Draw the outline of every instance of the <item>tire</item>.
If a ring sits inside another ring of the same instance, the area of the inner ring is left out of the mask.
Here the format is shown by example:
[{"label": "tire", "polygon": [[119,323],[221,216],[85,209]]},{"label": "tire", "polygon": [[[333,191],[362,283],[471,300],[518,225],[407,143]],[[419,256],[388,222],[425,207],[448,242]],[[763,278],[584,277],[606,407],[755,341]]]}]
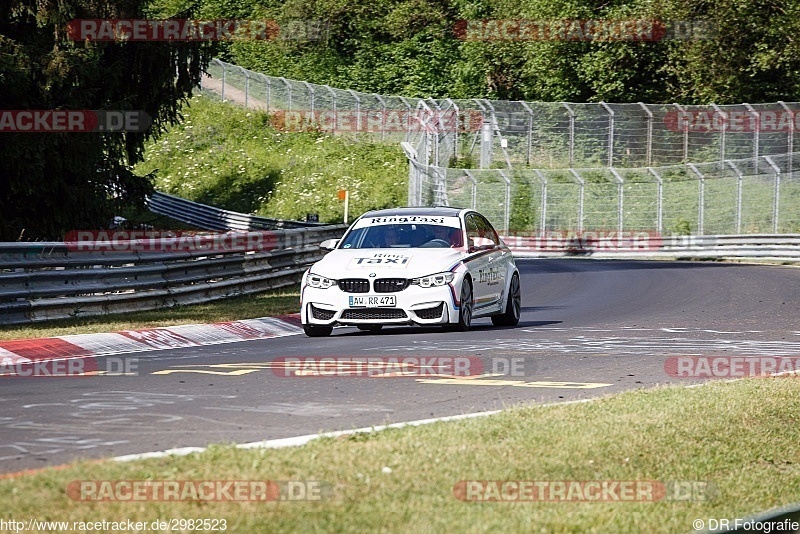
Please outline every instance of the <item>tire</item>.
[{"label": "tire", "polygon": [[332,332],[333,327],[319,326],[303,325],[303,329],[305,334],[309,337],[324,337],[329,336]]},{"label": "tire", "polygon": [[509,288],[509,292],[505,311],[500,315],[491,316],[492,321],[495,326],[516,326],[519,322],[521,311],[521,291],[518,273],[514,273],[511,280]]},{"label": "tire", "polygon": [[473,293],[470,279],[465,279],[462,283],[458,323],[453,325],[455,330],[463,332],[470,330],[474,303],[473,302]]},{"label": "tire", "polygon": [[382,329],[383,325],[357,325],[357,328],[362,331],[365,331],[374,333],[378,332]]}]

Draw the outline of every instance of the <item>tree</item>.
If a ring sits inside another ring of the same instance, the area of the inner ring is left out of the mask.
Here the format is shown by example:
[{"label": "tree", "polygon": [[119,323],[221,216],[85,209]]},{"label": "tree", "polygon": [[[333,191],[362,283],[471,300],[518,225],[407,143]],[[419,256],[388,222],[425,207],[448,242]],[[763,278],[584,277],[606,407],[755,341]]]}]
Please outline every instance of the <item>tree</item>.
[{"label": "tree", "polygon": [[[120,19],[143,18],[149,14],[146,0],[13,0],[0,5],[0,110],[142,110],[153,119],[150,129],[143,132],[109,133],[0,133],[0,240],[60,239],[70,229],[97,228],[106,223],[123,207],[142,207],[146,197],[153,189],[151,177],[136,176],[131,171],[132,165],[141,160],[145,141],[180,119],[180,106],[191,94],[213,54],[213,44],[194,42],[75,42],[68,37],[67,26],[72,19]],[[185,18],[189,13],[181,13],[175,18]]]}]

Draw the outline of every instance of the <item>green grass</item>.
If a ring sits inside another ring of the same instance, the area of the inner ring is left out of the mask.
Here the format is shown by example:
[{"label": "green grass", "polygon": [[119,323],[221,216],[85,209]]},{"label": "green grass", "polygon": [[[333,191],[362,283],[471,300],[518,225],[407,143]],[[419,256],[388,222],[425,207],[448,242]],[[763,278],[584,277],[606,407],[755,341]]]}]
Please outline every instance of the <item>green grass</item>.
[{"label": "green grass", "polygon": [[[316,441],[299,448],[268,450],[240,450],[218,445],[199,455],[124,463],[77,463],[65,469],[47,471],[0,481],[0,496],[8,517],[79,521],[127,518],[144,521],[174,518],[226,518],[231,532],[679,532],[691,532],[693,518],[737,518],[796,501],[800,490],[800,464],[796,461],[800,439],[800,381],[791,379],[752,379],[718,383],[698,388],[671,387],[622,393],[589,403],[546,407],[519,407],[491,417]],[[330,484],[331,493],[319,502],[216,503],[208,502],[137,502],[93,503],[70,500],[64,491],[72,480],[318,480]],[[705,498],[685,501],[639,502],[523,502],[519,503],[463,502],[454,497],[453,486],[463,480],[603,481],[620,480],[705,482],[711,490]]]},{"label": "green grass", "polygon": [[359,214],[369,209],[401,205],[406,203],[408,164],[399,145],[364,142],[348,137],[316,132],[282,132],[272,127],[268,113],[196,96],[182,111],[185,120],[145,147],[145,160],[135,168],[138,175],[156,171],[156,186],[159,190],[196,201],[236,211],[286,219],[305,219],[307,213],[318,213],[322,222],[342,222],[344,206],[336,194],[341,189],[350,190],[350,214]]},{"label": "green grass", "polygon": [[108,332],[189,324],[222,322],[293,313],[299,312],[299,284],[278,289],[255,295],[250,295],[215,301],[203,304],[185,305],[148,311],[68,319],[63,319],[24,325],[10,325],[0,326],[0,340],[22,339],[61,336],[65,335]]}]

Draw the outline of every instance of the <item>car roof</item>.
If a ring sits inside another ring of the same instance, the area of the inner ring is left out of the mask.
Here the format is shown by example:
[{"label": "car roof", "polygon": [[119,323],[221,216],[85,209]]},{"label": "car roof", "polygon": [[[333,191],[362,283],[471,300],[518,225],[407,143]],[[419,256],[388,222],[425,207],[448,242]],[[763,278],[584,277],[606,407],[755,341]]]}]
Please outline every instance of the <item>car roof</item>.
[{"label": "car roof", "polygon": [[378,210],[374,210],[364,213],[361,217],[405,216],[417,215],[424,216],[442,216],[457,217],[465,209],[463,208],[444,206],[438,206],[434,207],[403,207]]}]

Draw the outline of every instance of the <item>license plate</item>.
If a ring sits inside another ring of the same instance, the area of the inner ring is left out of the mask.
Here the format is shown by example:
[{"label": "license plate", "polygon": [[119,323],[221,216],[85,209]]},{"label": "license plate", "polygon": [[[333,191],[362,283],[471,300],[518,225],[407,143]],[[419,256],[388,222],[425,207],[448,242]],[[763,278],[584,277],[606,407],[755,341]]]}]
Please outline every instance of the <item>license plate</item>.
[{"label": "license plate", "polygon": [[385,296],[349,296],[349,307],[392,307],[396,306],[396,296],[392,295]]}]

